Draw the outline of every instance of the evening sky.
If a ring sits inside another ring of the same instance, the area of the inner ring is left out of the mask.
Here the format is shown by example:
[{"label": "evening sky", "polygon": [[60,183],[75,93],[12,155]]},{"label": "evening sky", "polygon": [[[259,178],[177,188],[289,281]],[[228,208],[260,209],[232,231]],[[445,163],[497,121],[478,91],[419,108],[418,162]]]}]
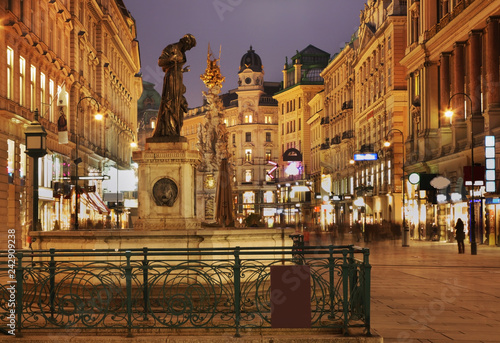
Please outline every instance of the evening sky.
[{"label": "evening sky", "polygon": [[283,67],[287,56],[289,61],[294,54],[311,44],[333,55],[341,50],[358,28],[360,10],[364,8],[365,0],[124,0],[126,6],[136,21],[141,59],[141,72],[144,80],[155,84],[157,90],[161,93],[163,73],[157,62],[159,56],[166,45],[177,42],[185,33],[192,33],[197,41],[197,46],[187,52],[187,63],[190,67],[190,72],[184,74],[184,82],[187,88],[186,96],[190,108],[202,105],[202,91],[207,90],[200,78],[206,67],[207,50],[209,42],[215,57],[219,56],[219,46],[222,50],[220,63],[222,75],[226,78],[222,91],[224,92],[237,87],[237,74],[241,58],[251,46],[261,58],[264,68],[264,80],[281,82]]}]

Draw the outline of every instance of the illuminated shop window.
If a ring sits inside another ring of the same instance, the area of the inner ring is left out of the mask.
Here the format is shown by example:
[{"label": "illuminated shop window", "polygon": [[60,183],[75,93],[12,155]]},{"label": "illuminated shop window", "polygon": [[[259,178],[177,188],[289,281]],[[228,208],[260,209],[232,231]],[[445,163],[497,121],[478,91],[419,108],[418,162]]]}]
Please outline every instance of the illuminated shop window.
[{"label": "illuminated shop window", "polygon": [[12,140],[7,140],[8,144],[8,157],[7,161],[8,181],[11,184],[15,183],[14,182],[14,174],[15,154],[15,142]]},{"label": "illuminated shop window", "polygon": [[266,191],[264,194],[264,203],[274,203],[274,193],[271,191]]},{"label": "illuminated shop window", "polygon": [[243,193],[243,203],[247,204],[251,204],[255,202],[255,193],[251,191],[245,191],[247,192]]},{"label": "illuminated shop window", "polygon": [[245,170],[245,182],[251,182],[252,180],[252,170]]}]

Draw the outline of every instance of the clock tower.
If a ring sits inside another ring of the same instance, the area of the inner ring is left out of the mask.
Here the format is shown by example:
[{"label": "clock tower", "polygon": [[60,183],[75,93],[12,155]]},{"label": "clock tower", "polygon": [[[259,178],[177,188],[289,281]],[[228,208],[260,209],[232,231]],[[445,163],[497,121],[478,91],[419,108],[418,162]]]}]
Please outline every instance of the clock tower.
[{"label": "clock tower", "polygon": [[260,57],[253,49],[250,45],[250,49],[242,56],[238,74],[238,88],[236,92],[238,95],[238,104],[241,123],[248,123],[249,117],[251,121],[257,121],[259,100],[264,93],[264,79],[263,81],[264,72],[262,62]]}]

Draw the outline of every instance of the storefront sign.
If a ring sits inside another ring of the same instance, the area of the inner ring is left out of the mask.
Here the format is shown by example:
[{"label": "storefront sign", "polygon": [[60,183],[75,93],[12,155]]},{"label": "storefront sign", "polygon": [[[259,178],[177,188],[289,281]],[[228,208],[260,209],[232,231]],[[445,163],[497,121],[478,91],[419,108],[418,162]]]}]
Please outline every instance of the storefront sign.
[{"label": "storefront sign", "polygon": [[355,154],[354,155],[354,160],[357,161],[370,161],[377,160],[378,158],[378,154],[376,153],[357,153]]}]

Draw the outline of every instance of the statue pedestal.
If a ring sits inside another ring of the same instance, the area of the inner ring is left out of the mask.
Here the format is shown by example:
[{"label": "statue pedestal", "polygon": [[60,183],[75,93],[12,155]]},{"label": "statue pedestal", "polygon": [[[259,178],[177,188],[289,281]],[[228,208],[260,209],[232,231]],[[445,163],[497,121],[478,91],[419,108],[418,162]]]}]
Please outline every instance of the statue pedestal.
[{"label": "statue pedestal", "polygon": [[147,142],[145,151],[134,151],[133,160],[139,164],[138,175],[139,182],[138,189],[138,218],[134,224],[134,230],[170,230],[197,229],[201,227],[200,221],[196,218],[195,195],[195,169],[199,159],[198,151],[190,150],[188,144],[184,139],[178,141],[158,140]]}]

